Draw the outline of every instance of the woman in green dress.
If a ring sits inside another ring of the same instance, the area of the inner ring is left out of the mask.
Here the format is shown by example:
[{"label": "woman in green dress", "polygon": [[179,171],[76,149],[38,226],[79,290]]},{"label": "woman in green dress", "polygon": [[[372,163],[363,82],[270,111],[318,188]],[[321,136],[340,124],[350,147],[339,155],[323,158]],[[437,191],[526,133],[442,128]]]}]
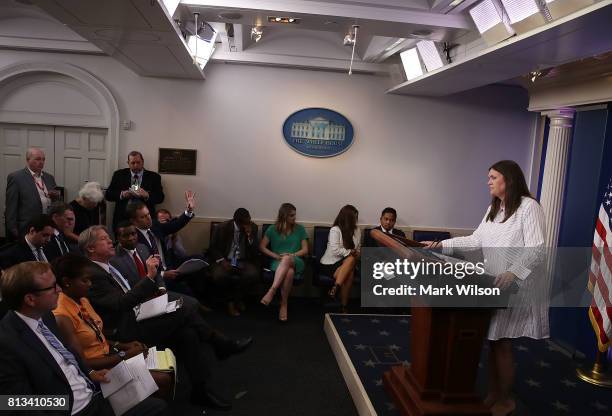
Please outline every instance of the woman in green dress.
[{"label": "woman in green dress", "polygon": [[260,243],[260,250],[266,255],[273,259],[271,269],[275,271],[274,279],[272,285],[260,302],[267,306],[272,300],[277,290],[281,287],[281,302],[279,314],[279,321],[287,322],[287,308],[289,295],[293,284],[294,275],[304,272],[304,261],[302,257],[308,255],[308,237],[303,226],[296,223],[296,207],[289,203],[283,203],[279,210],[277,219],[275,224],[267,229]]}]

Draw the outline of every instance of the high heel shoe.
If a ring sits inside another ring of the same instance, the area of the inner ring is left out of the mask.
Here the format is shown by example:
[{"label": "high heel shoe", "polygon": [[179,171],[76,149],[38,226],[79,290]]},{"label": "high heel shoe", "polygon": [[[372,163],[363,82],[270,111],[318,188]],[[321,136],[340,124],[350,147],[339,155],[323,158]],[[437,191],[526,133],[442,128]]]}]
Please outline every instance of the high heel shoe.
[{"label": "high heel shoe", "polygon": [[339,285],[335,284],[334,285],[330,290],[329,289],[328,295],[331,299],[335,299],[336,297],[336,295],[340,287]]},{"label": "high heel shoe", "polygon": [[265,306],[269,306],[273,299],[276,291],[274,288],[270,288],[264,296],[259,302]]},{"label": "high heel shoe", "polygon": [[278,318],[280,322],[285,323],[288,321],[287,306],[288,305],[283,305],[281,304],[279,312],[279,318]]}]

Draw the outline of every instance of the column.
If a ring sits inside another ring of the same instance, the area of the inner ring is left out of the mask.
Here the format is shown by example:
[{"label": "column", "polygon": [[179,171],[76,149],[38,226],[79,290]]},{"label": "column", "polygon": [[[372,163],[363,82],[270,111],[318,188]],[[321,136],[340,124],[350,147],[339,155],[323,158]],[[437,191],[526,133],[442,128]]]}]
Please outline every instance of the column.
[{"label": "column", "polygon": [[575,110],[568,108],[564,108],[542,113],[550,119],[547,147],[545,159],[540,201],[546,218],[546,247],[556,247],[558,241],[568,162],[570,145],[572,136]]}]

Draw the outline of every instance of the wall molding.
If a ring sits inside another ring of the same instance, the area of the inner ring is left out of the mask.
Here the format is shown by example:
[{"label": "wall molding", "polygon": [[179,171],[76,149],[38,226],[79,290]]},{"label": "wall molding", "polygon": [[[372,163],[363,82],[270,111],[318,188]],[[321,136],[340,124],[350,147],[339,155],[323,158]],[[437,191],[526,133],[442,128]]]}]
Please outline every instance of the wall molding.
[{"label": "wall molding", "polygon": [[[117,102],[108,88],[97,78],[87,71],[76,66],[60,62],[46,61],[29,61],[15,64],[0,68],[0,90],[12,90],[14,82],[16,87],[27,84],[33,79],[41,79],[41,75],[57,74],[66,76],[71,79],[70,86],[78,87],[79,91],[96,103],[101,112],[101,118],[92,126],[93,120],[69,114],[63,116],[59,114],[40,118],[36,123],[28,116],[7,112],[9,114],[0,114],[0,119],[4,122],[11,123],[46,124],[75,126],[80,121],[84,123],[78,126],[89,127],[100,127],[108,129],[108,136],[110,145],[107,152],[107,172],[111,175],[118,167],[118,148],[120,129],[120,117]],[[106,179],[110,181],[110,176]]]}]

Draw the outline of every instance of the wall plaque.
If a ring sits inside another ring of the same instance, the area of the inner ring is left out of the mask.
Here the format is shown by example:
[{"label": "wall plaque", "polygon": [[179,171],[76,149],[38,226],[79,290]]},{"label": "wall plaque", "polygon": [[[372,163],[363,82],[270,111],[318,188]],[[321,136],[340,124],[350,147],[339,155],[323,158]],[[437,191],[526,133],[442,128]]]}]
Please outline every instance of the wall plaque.
[{"label": "wall plaque", "polygon": [[165,174],[196,175],[196,170],[197,150],[193,149],[160,148],[159,148],[158,169],[158,173]]},{"label": "wall plaque", "polygon": [[290,115],[283,124],[283,136],[288,145],[296,151],[304,155],[321,158],[335,156],[347,150],[353,142],[353,127],[347,118],[335,111],[322,108],[306,108]]}]

